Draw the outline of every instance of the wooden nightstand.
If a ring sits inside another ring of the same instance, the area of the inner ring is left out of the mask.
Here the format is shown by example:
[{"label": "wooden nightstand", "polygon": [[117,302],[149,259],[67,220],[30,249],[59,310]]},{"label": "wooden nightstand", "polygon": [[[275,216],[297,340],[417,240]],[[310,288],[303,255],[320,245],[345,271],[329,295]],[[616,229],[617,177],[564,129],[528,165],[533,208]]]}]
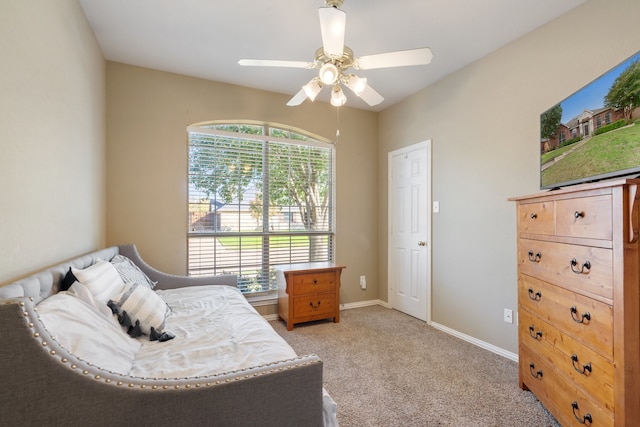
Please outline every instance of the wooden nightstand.
[{"label": "wooden nightstand", "polygon": [[278,316],[286,322],[288,331],[293,330],[294,324],[329,318],[333,318],[334,323],[339,323],[339,301],[340,279],[342,269],[347,267],[328,262],[318,262],[314,263],[302,263],[276,266],[278,278]]}]

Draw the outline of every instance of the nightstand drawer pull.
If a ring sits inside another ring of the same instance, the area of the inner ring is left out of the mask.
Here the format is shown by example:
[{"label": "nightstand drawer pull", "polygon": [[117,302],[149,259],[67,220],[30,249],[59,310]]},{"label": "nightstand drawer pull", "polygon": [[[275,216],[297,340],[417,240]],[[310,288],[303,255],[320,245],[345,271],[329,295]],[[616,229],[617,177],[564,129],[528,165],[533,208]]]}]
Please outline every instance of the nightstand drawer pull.
[{"label": "nightstand drawer pull", "polygon": [[[576,306],[572,306],[570,309],[572,319],[577,323],[583,323],[588,324],[591,318],[590,313],[588,312],[583,313],[585,314],[578,315],[577,308]],[[585,322],[585,318],[586,320],[588,322]]]},{"label": "nightstand drawer pull", "polygon": [[590,413],[588,413],[582,417],[580,417],[576,414],[576,410],[578,410],[579,409],[577,401],[573,401],[572,404],[571,404],[574,416],[579,423],[582,424],[591,424],[594,422]]},{"label": "nightstand drawer pull", "polygon": [[534,252],[530,250],[528,253],[528,257],[531,262],[540,262],[541,256],[541,252],[537,252],[534,256]]},{"label": "nightstand drawer pull", "polygon": [[313,284],[316,285],[314,284],[318,284],[318,279],[316,278],[313,279]]},{"label": "nightstand drawer pull", "polygon": [[529,288],[528,291],[529,298],[536,301],[540,301],[541,297],[542,296],[540,291],[534,292],[533,288]]},{"label": "nightstand drawer pull", "polygon": [[540,379],[543,377],[543,373],[542,370],[539,370],[535,371],[535,365],[532,361],[529,366],[530,368],[530,372],[533,378]]},{"label": "nightstand drawer pull", "polygon": [[590,362],[585,365],[581,367],[580,366],[577,362],[578,362],[578,358],[577,354],[573,354],[571,357],[573,368],[579,373],[584,375],[588,375],[587,370],[590,374],[592,371],[592,367]]},{"label": "nightstand drawer pull", "polygon": [[541,339],[543,334],[540,330],[534,333],[534,329],[535,329],[533,325],[532,325],[530,326],[529,327],[529,331],[530,335],[533,339],[537,340]]},{"label": "nightstand drawer pull", "polygon": [[320,307],[321,303],[321,301],[319,301],[318,300],[317,305],[314,305],[313,303],[313,301],[310,301],[309,304],[313,309],[318,309]]},{"label": "nightstand drawer pull", "polygon": [[530,216],[531,219],[535,219],[537,218],[537,214],[535,213],[531,213]]},{"label": "nightstand drawer pull", "polygon": [[579,270],[575,268],[578,264],[577,259],[573,258],[570,263],[571,269],[574,273],[578,274],[582,274],[585,273],[585,268],[587,274],[590,272],[591,264],[588,260],[584,262]]},{"label": "nightstand drawer pull", "polygon": [[579,211],[575,211],[574,213],[574,217],[577,219],[579,218],[583,218],[585,216],[584,212]]}]

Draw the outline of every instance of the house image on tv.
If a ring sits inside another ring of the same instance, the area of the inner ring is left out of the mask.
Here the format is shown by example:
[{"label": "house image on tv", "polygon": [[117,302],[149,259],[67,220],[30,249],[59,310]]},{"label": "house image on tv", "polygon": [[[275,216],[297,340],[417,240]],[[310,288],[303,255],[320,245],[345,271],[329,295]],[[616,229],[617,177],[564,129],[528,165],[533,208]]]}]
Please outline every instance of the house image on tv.
[{"label": "house image on tv", "polygon": [[[229,203],[225,203],[217,199],[204,200],[196,204],[190,202],[190,205],[197,205],[199,209],[189,210],[189,229],[191,233],[236,232],[262,231],[263,223],[262,210],[255,207],[261,205],[261,199],[255,187],[250,187],[243,194],[241,200],[235,199]],[[269,228],[276,231],[305,230],[297,206],[283,206],[270,209],[268,220]]]},{"label": "house image on tv", "polygon": [[[604,107],[596,109],[586,109],[578,116],[570,120],[566,123],[560,124],[555,136],[541,141],[543,153],[551,151],[560,147],[567,141],[577,138],[583,139],[594,135],[595,131],[604,126],[620,120],[624,118],[623,110],[610,107]],[[636,109],[634,117],[638,110]]]}]

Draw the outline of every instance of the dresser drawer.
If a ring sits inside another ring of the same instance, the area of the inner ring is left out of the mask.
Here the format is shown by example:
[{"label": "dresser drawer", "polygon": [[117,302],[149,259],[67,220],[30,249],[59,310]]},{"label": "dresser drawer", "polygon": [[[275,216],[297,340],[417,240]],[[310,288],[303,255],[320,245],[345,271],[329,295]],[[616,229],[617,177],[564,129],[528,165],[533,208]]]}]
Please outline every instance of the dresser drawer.
[{"label": "dresser drawer", "polygon": [[600,402],[602,407],[614,411],[614,367],[612,363],[599,354],[560,331],[548,323],[533,315],[525,310],[520,310],[519,315],[519,332],[522,344],[526,346],[561,373],[583,388],[594,400]]},{"label": "dresser drawer", "polygon": [[518,259],[520,272],[552,282],[571,289],[582,290],[609,299],[613,299],[613,267],[612,250],[601,248],[526,239],[520,239]]},{"label": "dresser drawer", "polygon": [[602,195],[598,196],[566,199],[556,201],[556,234],[561,236],[612,240],[612,200],[611,195]]},{"label": "dresser drawer", "polygon": [[321,292],[331,292],[336,290],[336,273],[332,271],[330,272],[323,272],[299,274],[294,275],[293,280],[293,291],[294,295],[299,295],[316,293]]},{"label": "dresser drawer", "polygon": [[557,287],[543,281],[524,275],[520,275],[518,280],[519,284],[518,295],[519,306],[552,324],[558,329],[569,334],[578,341],[600,353],[612,361],[613,354],[613,311],[611,306],[565,289]]},{"label": "dresser drawer", "polygon": [[332,317],[336,310],[336,297],[335,293],[328,293],[324,294],[319,294],[299,296],[294,297],[294,305],[293,312],[294,318],[298,321],[312,320],[312,318],[323,319],[323,318]]},{"label": "dresser drawer", "polygon": [[593,427],[606,426],[610,427],[614,425],[613,413],[597,404],[579,388],[565,379],[552,368],[546,361],[523,345],[520,348],[519,363],[524,384],[544,405],[554,409],[554,414],[560,423],[565,426],[576,425],[587,425]]},{"label": "dresser drawer", "polygon": [[518,233],[525,233],[547,235],[553,235],[555,231],[554,228],[554,205],[552,201],[548,202],[530,203],[525,203],[518,205]]}]

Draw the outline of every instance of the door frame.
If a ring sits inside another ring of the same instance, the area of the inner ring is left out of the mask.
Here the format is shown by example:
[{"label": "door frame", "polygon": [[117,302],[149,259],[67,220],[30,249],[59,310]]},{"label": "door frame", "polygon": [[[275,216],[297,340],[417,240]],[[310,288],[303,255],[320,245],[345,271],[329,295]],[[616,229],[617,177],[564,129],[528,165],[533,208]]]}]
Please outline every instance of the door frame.
[{"label": "door frame", "polygon": [[427,261],[427,267],[426,288],[425,293],[427,301],[426,314],[426,322],[429,326],[432,321],[431,313],[432,301],[432,204],[432,140],[428,139],[417,143],[388,152],[387,185],[387,287],[387,296],[388,302],[391,308],[395,308],[391,302],[391,291],[390,287],[391,281],[391,255],[389,243],[391,240],[392,199],[392,158],[397,155],[424,147],[426,151],[427,160],[426,164],[427,168],[427,182],[425,186],[427,202],[426,223],[427,232],[426,247],[427,253],[426,257]]}]

